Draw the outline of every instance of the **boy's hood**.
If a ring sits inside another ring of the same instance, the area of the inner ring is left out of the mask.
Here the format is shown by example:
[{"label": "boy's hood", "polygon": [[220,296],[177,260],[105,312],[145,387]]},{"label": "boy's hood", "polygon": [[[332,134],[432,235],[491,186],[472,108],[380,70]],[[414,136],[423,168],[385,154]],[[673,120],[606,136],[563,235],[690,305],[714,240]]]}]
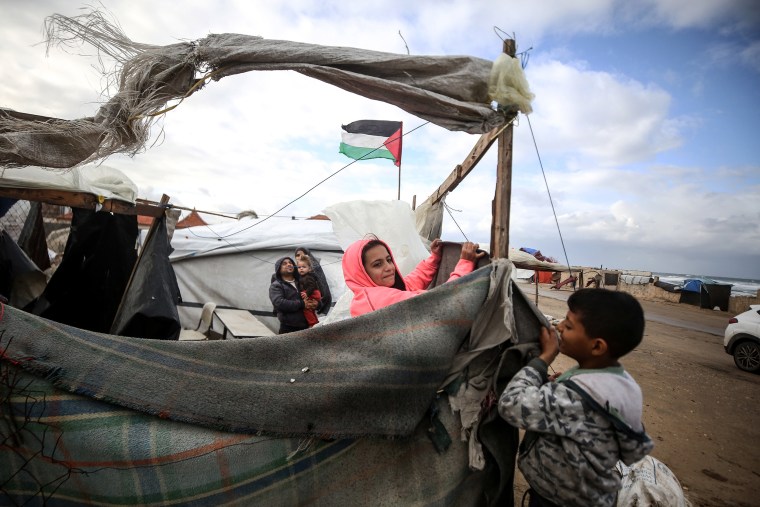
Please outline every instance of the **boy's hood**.
[{"label": "boy's hood", "polygon": [[650,449],[654,446],[645,431],[642,422],[642,415],[643,397],[640,388],[633,378],[621,367],[615,367],[602,370],[571,370],[561,377],[560,381],[578,393],[598,411],[606,415],[611,422],[617,434],[621,455],[621,460],[625,463],[630,463],[641,458],[642,448]]}]

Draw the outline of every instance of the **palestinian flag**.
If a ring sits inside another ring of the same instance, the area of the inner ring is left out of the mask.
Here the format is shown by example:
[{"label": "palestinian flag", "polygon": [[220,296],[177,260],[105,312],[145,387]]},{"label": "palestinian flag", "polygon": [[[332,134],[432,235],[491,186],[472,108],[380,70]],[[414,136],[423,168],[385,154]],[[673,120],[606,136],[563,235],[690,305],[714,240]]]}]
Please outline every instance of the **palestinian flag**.
[{"label": "palestinian flag", "polygon": [[395,165],[400,167],[402,150],[402,122],[375,120],[359,120],[346,125],[342,125],[342,140],[339,151],[350,158],[358,160],[377,158],[386,158],[394,161]]}]

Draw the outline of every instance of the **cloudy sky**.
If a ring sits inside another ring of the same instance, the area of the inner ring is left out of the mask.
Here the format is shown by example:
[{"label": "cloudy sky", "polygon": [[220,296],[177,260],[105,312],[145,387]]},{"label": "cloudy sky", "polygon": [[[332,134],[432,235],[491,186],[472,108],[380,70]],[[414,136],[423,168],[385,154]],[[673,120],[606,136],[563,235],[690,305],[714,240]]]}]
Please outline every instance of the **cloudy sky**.
[{"label": "cloudy sky", "polygon": [[[510,245],[531,247],[574,265],[760,279],[760,4],[755,0],[605,0],[521,2],[390,0],[343,2],[292,0],[286,3],[258,0],[203,2],[123,1],[103,0],[102,5],[133,41],[161,45],[203,38],[211,33],[234,32],[271,38],[410,54],[470,55],[494,60],[502,50],[502,37],[513,34],[520,52],[527,52],[525,72],[535,98],[531,117],[521,116],[515,129]],[[133,157],[113,156],[106,163],[122,170],[138,184],[140,197],[158,200],[164,192],[178,205],[228,214],[251,208],[261,215],[310,216],[337,202],[356,199],[396,199],[398,174],[389,160],[355,162],[293,204],[282,207],[351,161],[337,151],[341,125],[359,119],[403,120],[405,132],[401,190],[401,200],[423,202],[469,152],[479,136],[446,131],[391,106],[359,97],[293,72],[254,72],[214,81],[166,115],[154,128],[152,147]],[[1,61],[0,106],[30,113],[70,119],[92,115],[109,93],[89,47],[44,50],[43,21],[48,14],[78,15],[87,4],[61,0],[0,0]],[[494,148],[447,200],[455,223],[447,216],[442,237],[456,241],[467,239],[488,245],[497,156]],[[540,156],[563,241],[563,248],[539,160]]]}]

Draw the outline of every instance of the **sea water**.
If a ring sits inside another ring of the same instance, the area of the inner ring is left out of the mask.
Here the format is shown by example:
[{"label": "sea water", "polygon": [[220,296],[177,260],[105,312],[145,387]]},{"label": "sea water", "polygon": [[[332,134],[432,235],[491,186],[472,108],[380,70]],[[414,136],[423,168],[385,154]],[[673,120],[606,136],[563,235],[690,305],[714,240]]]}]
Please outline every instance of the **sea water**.
[{"label": "sea water", "polygon": [[760,280],[722,277],[718,277],[703,275],[678,274],[670,273],[654,273],[653,271],[652,276],[659,276],[660,281],[677,285],[681,285],[686,279],[701,278],[708,278],[714,280],[716,283],[732,285],[731,294],[733,296],[741,295],[748,296],[756,296],[759,288],[760,290]]}]

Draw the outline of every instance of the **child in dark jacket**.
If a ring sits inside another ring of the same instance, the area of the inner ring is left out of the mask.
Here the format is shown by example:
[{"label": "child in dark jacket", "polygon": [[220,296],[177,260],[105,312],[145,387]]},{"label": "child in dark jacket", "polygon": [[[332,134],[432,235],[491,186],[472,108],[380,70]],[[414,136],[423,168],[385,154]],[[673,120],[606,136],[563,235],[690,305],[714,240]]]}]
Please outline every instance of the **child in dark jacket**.
[{"label": "child in dark jacket", "polygon": [[[312,271],[311,259],[307,256],[301,256],[297,261],[297,269],[300,277],[299,288],[301,296],[304,301],[311,300],[316,301],[318,306],[322,296],[319,287],[319,283],[316,277]],[[319,322],[316,311],[305,306],[304,311],[304,315],[309,326],[312,327]]]},{"label": "child in dark jacket", "polygon": [[[519,452],[518,465],[530,487],[530,506],[614,506],[621,479],[614,469],[619,459],[628,465],[640,460],[652,450],[653,445],[642,424],[642,394],[639,386],[617,360],[632,350],[643,340],[644,314],[639,302],[630,294],[602,289],[582,289],[569,296],[567,317],[558,325],[559,343],[555,331],[543,328],[540,336],[541,354],[531,361],[514,376],[500,397],[498,408],[500,415],[512,425],[526,430]],[[547,382],[547,368],[560,352],[578,361],[578,366],[559,376],[556,380]]]}]

